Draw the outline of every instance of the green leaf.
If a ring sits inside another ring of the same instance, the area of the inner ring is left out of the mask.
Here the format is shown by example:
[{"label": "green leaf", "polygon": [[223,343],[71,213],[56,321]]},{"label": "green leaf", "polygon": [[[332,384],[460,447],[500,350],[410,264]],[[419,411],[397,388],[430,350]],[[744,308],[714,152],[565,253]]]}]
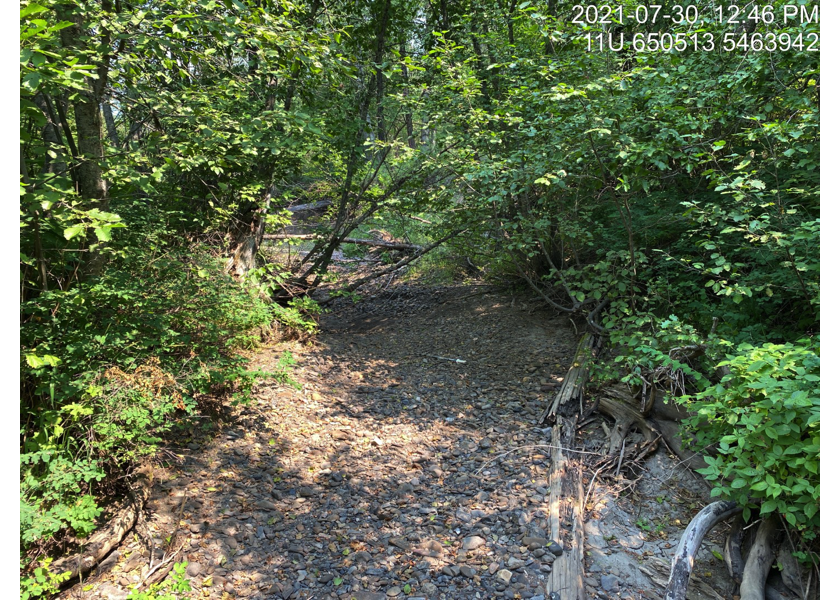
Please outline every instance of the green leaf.
[{"label": "green leaf", "polygon": [[76,225],[69,227],[64,230],[64,235],[65,239],[70,240],[76,237],[82,233],[85,229],[85,225]]}]

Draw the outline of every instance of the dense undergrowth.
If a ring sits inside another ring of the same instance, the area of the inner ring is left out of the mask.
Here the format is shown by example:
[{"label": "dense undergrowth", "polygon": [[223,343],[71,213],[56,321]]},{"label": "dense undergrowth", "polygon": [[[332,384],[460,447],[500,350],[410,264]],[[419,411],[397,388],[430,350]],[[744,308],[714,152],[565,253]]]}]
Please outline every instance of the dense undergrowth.
[{"label": "dense undergrowth", "polygon": [[234,402],[247,400],[254,378],[268,374],[248,371],[245,350],[255,348],[275,324],[300,313],[270,303],[260,288],[235,281],[222,271],[223,261],[200,244],[170,244],[155,252],[141,251],[136,245],[126,246],[97,279],[83,282],[69,290],[48,291],[22,304],[21,342],[27,350],[23,357],[21,538],[24,545],[41,545],[69,527],[82,537],[91,531],[101,510],[96,499],[128,467],[154,453],[172,428],[192,427],[202,397],[227,394]]}]

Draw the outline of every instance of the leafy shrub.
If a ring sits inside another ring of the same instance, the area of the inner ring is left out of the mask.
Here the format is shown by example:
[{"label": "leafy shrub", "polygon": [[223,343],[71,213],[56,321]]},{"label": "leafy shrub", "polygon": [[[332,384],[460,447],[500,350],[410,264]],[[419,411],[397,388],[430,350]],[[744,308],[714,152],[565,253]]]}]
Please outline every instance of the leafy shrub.
[{"label": "leafy shrub", "polygon": [[252,287],[236,282],[222,272],[221,263],[203,247],[173,248],[161,256],[134,248],[115,261],[99,277],[67,290],[48,290],[22,304],[23,322],[21,329],[23,393],[21,397],[21,539],[24,548],[53,538],[68,528],[83,536],[92,531],[100,511],[95,500],[98,487],[112,475],[120,475],[134,462],[155,452],[162,438],[194,413],[198,395],[232,391],[236,400],[246,400],[257,374],[250,372],[238,350],[257,346],[261,329],[271,324],[275,311]]},{"label": "leafy shrub", "polygon": [[702,361],[708,362],[707,353],[714,352],[717,340],[704,340],[694,327],[673,315],[663,320],[649,313],[635,315],[625,320],[623,328],[612,330],[610,338],[612,344],[623,349],[623,353],[614,359],[615,367],[597,365],[596,374],[600,380],[618,379],[630,385],[640,387],[644,390],[653,385],[668,385],[672,394],[685,394],[686,384],[692,389],[705,388],[709,382],[701,372],[690,365],[690,358],[702,357]]},{"label": "leafy shrub", "polygon": [[172,572],[167,579],[160,583],[151,586],[150,589],[143,592],[133,591],[126,597],[130,600],[179,600],[183,597],[181,594],[191,592],[191,586],[186,576],[186,570],[188,562],[174,563]]},{"label": "leafy shrub", "polygon": [[49,569],[52,560],[47,557],[40,566],[34,568],[30,576],[21,579],[20,584],[20,600],[27,600],[44,596],[51,596],[59,592],[60,585],[69,579],[71,574],[69,571],[59,574],[52,573]]},{"label": "leafy shrub", "polygon": [[695,433],[699,447],[716,446],[717,455],[704,457],[709,466],[699,472],[716,483],[711,495],[733,500],[743,507],[746,519],[752,508],[760,508],[760,516],[778,512],[791,525],[801,530],[814,530],[819,527],[820,402],[819,397],[819,337],[783,344],[739,345],[735,354],[730,355],[718,365],[730,369],[719,384],[710,386],[693,396],[680,399],[696,414],[686,421],[688,428]]},{"label": "leafy shrub", "polygon": [[293,336],[307,336],[314,335],[318,330],[318,317],[324,311],[316,301],[308,297],[299,297],[291,300],[287,306],[279,306],[275,308],[277,318],[281,324],[291,332]]}]

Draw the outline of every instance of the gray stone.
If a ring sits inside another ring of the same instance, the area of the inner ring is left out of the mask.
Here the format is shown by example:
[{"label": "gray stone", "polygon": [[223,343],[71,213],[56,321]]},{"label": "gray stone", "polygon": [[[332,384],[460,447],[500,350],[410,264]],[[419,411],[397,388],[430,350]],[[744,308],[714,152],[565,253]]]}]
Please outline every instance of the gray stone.
[{"label": "gray stone", "polygon": [[522,544],[528,547],[529,550],[535,550],[539,548],[543,548],[549,545],[550,541],[547,539],[539,537],[531,537],[525,536],[522,541]]},{"label": "gray stone", "polygon": [[201,564],[197,562],[191,561],[188,565],[186,570],[186,574],[190,577],[196,577],[201,573],[202,569]]},{"label": "gray stone", "polygon": [[396,586],[389,588],[385,594],[389,597],[394,597],[399,596],[402,592],[401,588]]},{"label": "gray stone", "polygon": [[414,493],[414,488],[412,484],[408,483],[404,483],[399,485],[397,489],[397,493],[402,495]]},{"label": "gray stone", "polygon": [[510,557],[507,562],[507,566],[511,569],[517,569],[523,567],[527,563],[523,560],[515,557]]},{"label": "gray stone", "polygon": [[560,556],[563,552],[563,546],[555,542],[551,542],[551,543],[546,549],[550,552],[556,556]]},{"label": "gray stone", "polygon": [[497,579],[505,583],[505,584],[509,583],[513,575],[510,570],[505,569],[501,569],[503,570],[498,571],[497,576],[496,574]]},{"label": "gray stone", "polygon": [[613,575],[601,575],[601,586],[605,591],[614,593],[619,591],[619,585],[618,578]]},{"label": "gray stone", "polygon": [[486,544],[486,540],[478,536],[470,536],[463,539],[462,549],[466,551],[472,551]]},{"label": "gray stone", "polygon": [[97,590],[102,598],[109,600],[123,600],[127,598],[128,592],[127,590],[123,590],[119,588],[111,583],[105,583],[98,588]]},{"label": "gray stone", "polygon": [[470,578],[471,578],[476,574],[476,570],[472,568],[465,565],[460,566],[460,574],[465,577]]},{"label": "gray stone", "polygon": [[408,541],[402,538],[397,537],[393,537],[388,539],[388,544],[399,548],[405,551],[407,551],[411,546]]}]

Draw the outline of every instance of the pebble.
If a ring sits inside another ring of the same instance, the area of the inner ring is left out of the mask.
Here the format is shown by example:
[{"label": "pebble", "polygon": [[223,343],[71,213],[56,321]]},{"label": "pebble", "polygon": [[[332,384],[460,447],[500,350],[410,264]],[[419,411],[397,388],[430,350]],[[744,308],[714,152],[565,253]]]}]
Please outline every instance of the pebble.
[{"label": "pebble", "polygon": [[496,575],[497,579],[505,583],[505,584],[509,583],[513,575],[510,570],[505,569],[501,569]]},{"label": "pebble", "polygon": [[601,575],[600,584],[603,589],[608,592],[615,593],[619,591],[619,585],[618,578],[613,575]]},{"label": "pebble", "polygon": [[470,536],[463,539],[462,549],[466,551],[472,551],[486,544],[486,540],[481,537],[477,536]]}]

